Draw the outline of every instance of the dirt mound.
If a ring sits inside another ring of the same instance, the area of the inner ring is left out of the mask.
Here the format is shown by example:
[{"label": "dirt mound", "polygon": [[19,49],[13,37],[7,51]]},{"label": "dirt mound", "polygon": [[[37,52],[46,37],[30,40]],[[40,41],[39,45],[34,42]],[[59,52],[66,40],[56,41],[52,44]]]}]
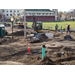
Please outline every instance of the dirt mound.
[{"label": "dirt mound", "polygon": [[54,33],[54,37],[58,37],[62,34],[59,33]]},{"label": "dirt mound", "polygon": [[64,47],[63,50],[66,51],[74,51],[75,49],[75,47],[71,47],[67,46],[69,47]]},{"label": "dirt mound", "polygon": [[3,24],[7,27],[11,26],[11,24],[7,24],[5,23]]},{"label": "dirt mound", "polygon": [[55,65],[55,63],[47,56],[44,57],[44,58],[36,63],[36,65]]},{"label": "dirt mound", "polygon": [[58,54],[55,56],[60,57],[63,55],[61,53],[56,53]]},{"label": "dirt mound", "polygon": [[60,49],[61,50],[54,55],[57,57],[68,57],[69,56],[74,55],[75,52],[75,48],[73,47],[62,47],[64,48]]},{"label": "dirt mound", "polygon": [[48,40],[48,37],[44,34],[43,34],[39,36],[39,40],[42,42]]},{"label": "dirt mound", "polygon": [[58,36],[60,37],[55,37],[53,38],[57,41],[64,41],[64,40],[63,36]]},{"label": "dirt mound", "polygon": [[[24,31],[17,31],[13,33],[13,36],[24,36]],[[12,32],[11,34],[8,36],[12,36]]]},{"label": "dirt mound", "polygon": [[11,39],[4,39],[4,40],[0,42],[0,45],[4,45],[15,42],[19,41],[19,39],[18,38],[15,38]]},{"label": "dirt mound", "polygon": [[35,61],[39,61],[41,58],[39,56],[33,57],[29,57],[31,56],[27,57],[23,59],[19,59],[18,62],[20,62],[24,63],[28,65],[30,65],[37,62]]}]

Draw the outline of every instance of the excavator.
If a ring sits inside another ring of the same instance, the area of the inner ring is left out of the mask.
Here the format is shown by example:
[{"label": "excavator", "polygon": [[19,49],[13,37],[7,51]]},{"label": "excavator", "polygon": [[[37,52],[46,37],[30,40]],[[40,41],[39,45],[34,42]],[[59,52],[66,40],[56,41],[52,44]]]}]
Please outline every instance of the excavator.
[{"label": "excavator", "polygon": [[35,21],[35,17],[33,15],[33,21],[32,28],[34,28],[34,31],[39,32],[37,33],[42,32],[41,29],[42,31],[42,22],[40,21]]},{"label": "excavator", "polygon": [[[15,16],[19,21],[15,23],[17,24],[13,24],[18,26],[24,28],[24,22],[19,20],[21,19],[20,18],[17,14],[16,16],[13,12],[13,19],[15,19]],[[26,24],[27,26],[27,21]]]}]

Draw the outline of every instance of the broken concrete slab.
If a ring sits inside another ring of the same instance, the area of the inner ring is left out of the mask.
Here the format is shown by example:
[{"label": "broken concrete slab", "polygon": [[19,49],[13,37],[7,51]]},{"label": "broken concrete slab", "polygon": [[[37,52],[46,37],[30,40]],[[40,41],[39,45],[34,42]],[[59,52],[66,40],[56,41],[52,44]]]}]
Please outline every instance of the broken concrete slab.
[{"label": "broken concrete slab", "polygon": [[49,38],[53,38],[54,36],[54,34],[52,33],[45,33],[45,35]]},{"label": "broken concrete slab", "polygon": [[57,49],[62,47],[63,46],[59,44],[55,44],[51,43],[53,44],[47,44],[46,47],[49,48],[53,49]]},{"label": "broken concrete slab", "polygon": [[27,37],[33,37],[35,35],[33,34],[28,34]]}]

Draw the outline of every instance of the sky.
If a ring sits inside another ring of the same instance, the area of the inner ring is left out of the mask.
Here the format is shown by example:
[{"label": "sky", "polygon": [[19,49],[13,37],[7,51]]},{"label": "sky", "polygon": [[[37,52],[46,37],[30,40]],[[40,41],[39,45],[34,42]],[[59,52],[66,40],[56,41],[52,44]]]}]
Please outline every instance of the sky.
[{"label": "sky", "polygon": [[67,11],[66,12],[74,10],[72,9],[58,9],[58,12],[62,11],[61,12]]},{"label": "sky", "polygon": [[75,10],[73,9],[58,9],[58,12],[62,11],[62,12],[66,11],[66,12]]},{"label": "sky", "polygon": [[58,11],[62,11],[62,12],[66,11],[67,12],[71,10],[69,9],[58,9]]}]

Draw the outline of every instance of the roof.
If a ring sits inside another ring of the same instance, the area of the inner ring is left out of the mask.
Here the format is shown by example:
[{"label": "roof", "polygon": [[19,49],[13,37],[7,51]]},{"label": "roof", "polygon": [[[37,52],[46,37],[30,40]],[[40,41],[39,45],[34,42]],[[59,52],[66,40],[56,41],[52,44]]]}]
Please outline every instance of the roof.
[{"label": "roof", "polygon": [[38,11],[49,12],[54,12],[49,9],[26,9],[26,11]]}]

